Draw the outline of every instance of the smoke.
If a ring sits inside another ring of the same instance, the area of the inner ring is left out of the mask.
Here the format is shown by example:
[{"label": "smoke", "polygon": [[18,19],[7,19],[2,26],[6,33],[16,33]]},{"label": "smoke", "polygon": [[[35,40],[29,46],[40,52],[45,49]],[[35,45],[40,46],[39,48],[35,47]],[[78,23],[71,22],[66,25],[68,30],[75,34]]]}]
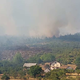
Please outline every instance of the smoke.
[{"label": "smoke", "polygon": [[0,34],[3,35],[5,34],[10,35],[24,35],[34,37],[50,37],[55,36],[57,37],[61,35],[69,34],[73,34],[79,32],[80,32],[80,8],[79,10],[80,4],[80,0],[64,0],[66,1],[62,0],[0,0]]},{"label": "smoke", "polygon": [[11,14],[11,2],[10,4],[9,0],[0,0],[0,35],[6,34],[9,35],[15,35],[16,33],[16,27],[15,23]]}]

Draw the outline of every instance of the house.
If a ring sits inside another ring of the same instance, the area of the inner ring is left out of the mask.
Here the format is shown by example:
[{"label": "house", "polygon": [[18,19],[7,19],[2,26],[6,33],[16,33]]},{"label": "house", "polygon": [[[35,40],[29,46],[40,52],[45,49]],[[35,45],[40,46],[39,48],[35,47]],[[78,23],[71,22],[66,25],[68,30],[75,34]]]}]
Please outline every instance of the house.
[{"label": "house", "polygon": [[43,69],[41,70],[45,70],[45,65],[39,64],[39,66]]},{"label": "house", "polygon": [[24,63],[23,67],[31,68],[29,67],[34,66],[38,64],[36,63]]},{"label": "house", "polygon": [[74,70],[75,70],[77,66],[73,64],[67,64],[69,70],[70,68],[70,67]]},{"label": "house", "polygon": [[51,63],[50,62],[46,62],[45,65],[49,65],[50,67]]},{"label": "house", "polygon": [[49,70],[48,68],[43,71],[46,73],[50,72],[50,68]]},{"label": "house", "polygon": [[67,65],[64,65],[60,66],[60,69],[67,69],[69,67]]},{"label": "house", "polygon": [[59,68],[62,69],[71,69],[75,70],[77,66],[72,64],[66,64],[68,65],[63,65]]},{"label": "house", "polygon": [[60,68],[60,66],[61,66],[59,62],[56,61],[52,63],[50,68],[51,70]]},{"label": "house", "polygon": [[73,68],[69,66],[65,69],[72,70]]}]

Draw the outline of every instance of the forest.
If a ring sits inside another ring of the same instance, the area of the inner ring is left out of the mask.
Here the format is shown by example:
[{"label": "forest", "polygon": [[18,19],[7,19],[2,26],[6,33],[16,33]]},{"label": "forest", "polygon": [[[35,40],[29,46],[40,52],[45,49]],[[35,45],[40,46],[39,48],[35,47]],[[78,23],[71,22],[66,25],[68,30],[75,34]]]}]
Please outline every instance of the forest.
[{"label": "forest", "polygon": [[[51,38],[30,38],[22,37],[6,36],[0,36],[0,74],[5,74],[1,77],[3,78],[7,76],[7,77],[9,76],[13,76],[15,79],[18,75],[18,77],[23,78],[25,79],[26,71],[27,73],[28,74],[33,77],[37,77],[37,76],[42,78],[41,72],[42,73],[43,73],[42,69],[38,66],[33,67],[29,70],[25,69],[25,71],[23,71],[23,64],[26,63],[32,63],[43,64],[47,62],[52,62],[56,61],[60,62],[60,63],[65,65],[68,64],[73,64],[77,65],[77,67],[75,71],[73,70],[69,71],[63,70],[58,70],[58,73],[57,70],[53,71],[49,72],[51,73],[45,74],[45,78],[44,79],[46,80],[46,78],[48,79],[52,79],[55,72],[55,76],[54,79],[57,80],[61,80],[63,79],[64,80],[66,76],[66,72],[75,72],[80,73],[80,33],[76,33],[78,34],[71,35],[71,34],[69,35],[61,36],[57,38],[55,36]],[[41,71],[38,73],[37,72],[33,74],[31,73],[32,71],[35,72],[35,71],[32,70],[36,70],[37,69]],[[36,74],[36,73],[39,74],[39,76],[37,75]],[[62,77],[62,79],[60,78]],[[63,75],[63,78],[62,76]]]},{"label": "forest", "polygon": [[[77,33],[73,35],[69,35],[61,36],[57,38],[55,36],[51,38],[28,38],[24,36],[22,37],[6,36],[0,36],[0,60],[12,60],[12,59],[16,53],[20,53],[23,58],[28,62],[37,62],[39,63],[44,62],[42,63],[49,61],[49,62],[55,60],[56,60],[64,64],[73,64],[75,63],[75,59],[80,56],[80,33]],[[55,57],[53,58],[53,60],[51,56]]]}]

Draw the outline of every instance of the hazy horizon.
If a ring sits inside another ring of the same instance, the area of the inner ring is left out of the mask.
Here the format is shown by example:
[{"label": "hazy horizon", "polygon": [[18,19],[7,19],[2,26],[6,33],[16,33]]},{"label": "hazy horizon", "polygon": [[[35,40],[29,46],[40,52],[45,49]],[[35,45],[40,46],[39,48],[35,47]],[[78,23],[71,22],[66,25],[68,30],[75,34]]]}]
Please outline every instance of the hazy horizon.
[{"label": "hazy horizon", "polygon": [[80,32],[80,8],[79,10],[80,4],[80,0],[0,0],[0,35],[9,35],[20,36],[24,35],[30,37],[28,36],[33,37],[50,37],[54,36],[58,37],[59,35],[74,34],[78,32]]}]

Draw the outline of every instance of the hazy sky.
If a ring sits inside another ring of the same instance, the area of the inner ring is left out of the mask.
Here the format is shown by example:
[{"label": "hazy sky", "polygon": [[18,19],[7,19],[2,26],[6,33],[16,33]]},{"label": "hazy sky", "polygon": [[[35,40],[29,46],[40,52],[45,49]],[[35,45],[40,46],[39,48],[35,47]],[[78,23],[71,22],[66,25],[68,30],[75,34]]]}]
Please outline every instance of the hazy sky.
[{"label": "hazy sky", "polygon": [[6,35],[4,34],[11,35],[22,35],[38,37],[51,37],[55,35],[56,36],[68,34],[73,34],[77,32],[80,32],[80,0],[0,0],[0,35]]}]

